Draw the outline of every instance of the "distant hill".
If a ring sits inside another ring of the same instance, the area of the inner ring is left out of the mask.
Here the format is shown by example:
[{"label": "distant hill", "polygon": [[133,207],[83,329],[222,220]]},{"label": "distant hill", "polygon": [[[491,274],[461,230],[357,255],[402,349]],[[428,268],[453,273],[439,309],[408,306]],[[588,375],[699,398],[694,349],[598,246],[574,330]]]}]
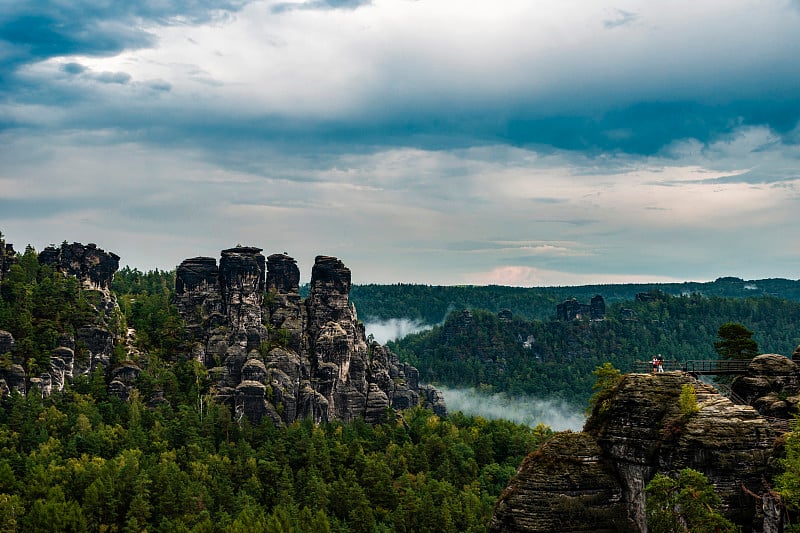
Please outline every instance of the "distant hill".
[{"label": "distant hill", "polygon": [[617,284],[551,287],[465,286],[440,286],[413,284],[401,284],[383,285],[373,284],[352,286],[350,299],[356,306],[360,320],[365,322],[401,318],[419,320],[429,324],[441,323],[449,311],[467,308],[475,308],[498,312],[503,309],[510,309],[517,318],[544,320],[555,317],[556,305],[571,297],[587,303],[595,294],[601,294],[608,304],[634,299],[637,293],[660,291],[673,296],[696,294],[707,297],[743,298],[769,296],[800,302],[800,281],[778,278],[755,280],[745,280],[735,277],[722,277],[712,282],[657,283],[649,284]]},{"label": "distant hill", "polygon": [[719,327],[726,322],[739,322],[752,330],[761,352],[788,355],[800,344],[800,302],[769,296],[744,298],[692,295],[679,297],[653,291],[645,297],[609,304],[604,320],[531,320],[480,309],[464,310],[451,313],[443,324],[421,333],[410,335],[388,345],[402,358],[416,365],[423,379],[451,387],[472,387],[483,390],[563,399],[578,406],[585,406],[595,380],[592,371],[606,361],[625,372],[631,371],[633,361],[648,360],[660,352],[668,360],[680,360],[717,358],[714,345]]}]

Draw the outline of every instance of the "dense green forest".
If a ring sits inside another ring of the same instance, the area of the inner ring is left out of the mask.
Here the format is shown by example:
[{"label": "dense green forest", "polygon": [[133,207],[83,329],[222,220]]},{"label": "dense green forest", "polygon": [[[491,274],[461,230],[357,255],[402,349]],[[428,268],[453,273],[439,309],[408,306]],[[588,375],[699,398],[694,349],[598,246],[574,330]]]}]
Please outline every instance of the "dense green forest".
[{"label": "dense green forest", "polygon": [[628,301],[611,304],[603,321],[575,321],[503,319],[495,313],[479,309],[473,310],[467,324],[461,312],[452,312],[442,326],[389,343],[393,350],[419,368],[424,379],[454,387],[466,387],[562,399],[579,406],[586,405],[594,381],[591,371],[606,361],[627,372],[635,360],[648,360],[659,352],[668,360],[708,359],[717,357],[714,346],[719,327],[726,322],[742,323],[753,332],[761,352],[789,355],[800,343],[800,303],[775,297],[739,298],[705,297],[698,295],[674,296],[655,291],[649,301]]},{"label": "dense green forest", "polygon": [[274,532],[377,531],[484,531],[496,499],[524,457],[549,435],[549,430],[455,415],[444,421],[424,409],[414,409],[391,421],[374,427],[361,422],[315,426],[309,421],[277,429],[268,422],[256,427],[232,421],[228,408],[209,402],[201,412],[189,403],[149,407],[137,397],[127,402],[106,396],[103,376],[79,379],[68,391],[45,400],[35,394],[5,398],[0,409],[0,531],[270,531]]},{"label": "dense green forest", "polygon": [[[50,395],[12,393],[0,399],[0,531],[366,531],[485,531],[496,499],[525,456],[551,435],[551,430],[453,413],[445,420],[422,408],[387,415],[384,423],[373,426],[361,422],[314,425],[309,420],[278,428],[266,421],[256,427],[233,418],[229,408],[211,400],[207,370],[187,355],[181,321],[173,305],[174,272],[143,272],[126,267],[116,274],[112,287],[122,312],[109,316],[96,310],[97,294],[38,262],[34,249],[21,253],[0,286],[0,329],[10,331],[17,341],[13,353],[0,354],[2,369],[20,363],[31,374],[48,368],[50,353],[62,337],[89,323],[111,328],[118,337],[111,366],[133,359],[143,370],[128,402],[109,394],[104,369],[74,379],[63,392]],[[800,343],[800,303],[773,296],[740,297],[703,296],[695,290],[683,297],[655,291],[650,301],[611,300],[605,321],[552,321],[554,304],[573,296],[587,302],[590,295],[613,293],[599,288],[561,288],[529,302],[516,288],[428,288],[414,287],[374,316],[422,318],[456,308],[443,325],[393,344],[400,356],[420,367],[423,378],[448,385],[562,398],[584,407],[596,378],[592,371],[607,360],[626,371],[632,361],[660,352],[677,359],[712,357],[718,326],[733,320],[751,328],[762,351],[787,353]],[[790,498],[796,494],[796,439],[792,437],[779,489]],[[478,301],[469,321],[454,303]],[[130,327],[137,331],[135,346],[124,346],[125,331]],[[530,319],[522,309],[547,309],[544,319]],[[500,319],[495,310],[510,308],[515,317]],[[426,290],[441,293],[426,304]],[[619,290],[643,292],[643,285]],[[715,282],[740,286],[739,280]]]},{"label": "dense green forest", "polygon": [[484,309],[497,312],[505,308],[510,309],[520,318],[544,320],[555,317],[557,304],[571,298],[587,303],[597,293],[603,296],[607,304],[634,300],[637,293],[657,291],[676,296],[693,294],[707,297],[744,298],[771,296],[800,302],[800,280],[768,279],[748,281],[733,277],[722,277],[713,282],[702,283],[698,282],[652,284],[626,284],[555,287],[461,286],[435,286],[411,284],[377,285],[352,285],[350,298],[358,310],[359,317],[366,322],[403,318],[417,320],[430,325],[441,323],[449,312],[465,308]]},{"label": "dense green forest", "polygon": [[[111,362],[112,367],[132,358],[144,369],[128,402],[109,394],[106,374],[101,366],[89,375],[77,376],[63,391],[44,398],[33,390],[24,396],[15,391],[0,399],[0,531],[271,531],[276,532],[485,531],[495,501],[524,457],[551,434],[550,429],[454,414],[443,420],[422,407],[387,415],[384,423],[372,427],[361,421],[315,425],[308,419],[279,429],[267,421],[253,428],[246,419],[234,420],[228,407],[212,401],[206,369],[190,357],[182,343],[182,323],[171,303],[174,286],[174,272],[143,272],[125,267],[116,274],[113,285],[122,313],[112,324],[120,337]],[[18,259],[0,285],[0,328],[11,332],[17,340],[14,353],[2,354],[3,369],[19,363],[31,373],[48,369],[50,353],[64,334],[72,335],[85,324],[108,324],[108,317],[95,308],[96,293],[82,289],[76,281],[40,264],[31,248]],[[128,354],[122,340],[127,326],[136,328],[136,350]]]}]

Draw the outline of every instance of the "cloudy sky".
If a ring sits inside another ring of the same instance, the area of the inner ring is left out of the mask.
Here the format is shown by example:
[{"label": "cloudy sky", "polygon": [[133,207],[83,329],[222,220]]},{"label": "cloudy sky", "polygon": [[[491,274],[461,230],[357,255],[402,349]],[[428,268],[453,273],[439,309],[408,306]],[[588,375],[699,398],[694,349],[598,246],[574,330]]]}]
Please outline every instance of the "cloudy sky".
[{"label": "cloudy sky", "polygon": [[707,280],[723,276],[800,278],[800,0],[536,0],[225,0],[38,1],[0,0],[0,231],[18,248],[70,241],[94,242],[141,270],[174,267],[184,258],[217,253],[239,243],[293,255],[306,282],[316,254],[338,255],[352,270],[354,283],[397,282],[551,285],[663,280]]}]

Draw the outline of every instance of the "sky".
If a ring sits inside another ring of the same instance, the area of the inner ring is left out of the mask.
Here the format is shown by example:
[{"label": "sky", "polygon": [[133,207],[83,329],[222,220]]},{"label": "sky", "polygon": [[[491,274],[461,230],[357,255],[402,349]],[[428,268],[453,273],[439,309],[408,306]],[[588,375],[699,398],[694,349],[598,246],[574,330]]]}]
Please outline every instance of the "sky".
[{"label": "sky", "polygon": [[241,244],[296,257],[305,283],[316,255],[336,255],[352,270],[353,283],[497,284],[531,286],[667,281],[703,281],[731,275],[749,279],[800,277],[800,0],[583,0],[255,0],[134,0],[118,2],[83,0],[0,0],[0,230],[17,249],[66,241],[92,243],[121,256],[121,263],[142,270],[171,269],[190,256],[219,257],[220,250]]}]

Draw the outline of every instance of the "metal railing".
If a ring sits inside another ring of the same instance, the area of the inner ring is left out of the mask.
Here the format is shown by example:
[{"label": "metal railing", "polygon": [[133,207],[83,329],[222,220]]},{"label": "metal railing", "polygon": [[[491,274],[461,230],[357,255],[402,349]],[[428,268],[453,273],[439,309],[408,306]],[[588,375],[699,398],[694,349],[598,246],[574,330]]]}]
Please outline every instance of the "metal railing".
[{"label": "metal railing", "polygon": [[[665,360],[662,365],[663,371],[683,371],[695,375],[723,375],[742,374],[746,373],[750,360],[710,360],[669,361]],[[636,373],[649,373],[653,371],[653,366],[652,361],[635,361],[632,366],[632,371]]]}]

